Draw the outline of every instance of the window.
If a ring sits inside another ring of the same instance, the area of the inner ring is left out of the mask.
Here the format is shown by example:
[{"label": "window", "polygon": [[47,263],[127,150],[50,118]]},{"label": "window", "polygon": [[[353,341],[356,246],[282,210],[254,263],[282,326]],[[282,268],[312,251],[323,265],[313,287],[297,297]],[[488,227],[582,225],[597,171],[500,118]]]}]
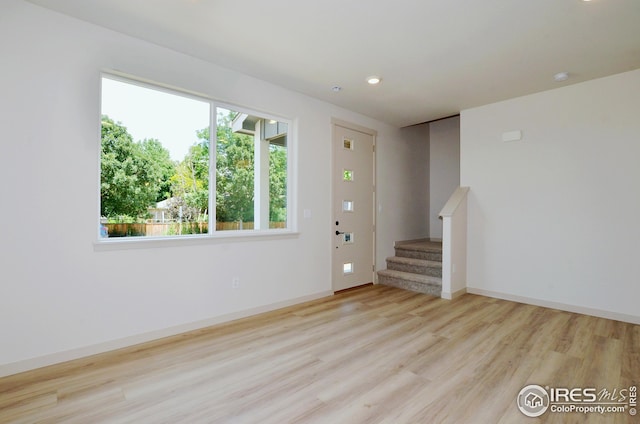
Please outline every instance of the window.
[{"label": "window", "polygon": [[284,120],[220,104],[215,101],[106,75],[102,79],[100,182],[100,237],[166,237],[211,234],[218,232],[287,229],[289,208],[289,123]]},{"label": "window", "polygon": [[345,212],[354,212],[354,202],[350,200],[343,200],[342,207],[342,211]]}]

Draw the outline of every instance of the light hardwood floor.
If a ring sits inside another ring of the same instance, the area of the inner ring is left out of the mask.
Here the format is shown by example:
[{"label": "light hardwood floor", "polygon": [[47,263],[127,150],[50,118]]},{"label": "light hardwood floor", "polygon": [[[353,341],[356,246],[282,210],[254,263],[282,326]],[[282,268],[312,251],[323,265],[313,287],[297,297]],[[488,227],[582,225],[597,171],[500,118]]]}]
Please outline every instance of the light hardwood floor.
[{"label": "light hardwood floor", "polygon": [[640,326],[468,294],[450,301],[385,286],[369,286],[315,301],[150,343],[0,379],[0,423],[37,423],[332,423],[608,423],[640,422],[627,413],[598,415],[547,413],[539,418],[524,417],[515,406],[518,392],[527,384],[573,387],[621,388],[640,383]]}]

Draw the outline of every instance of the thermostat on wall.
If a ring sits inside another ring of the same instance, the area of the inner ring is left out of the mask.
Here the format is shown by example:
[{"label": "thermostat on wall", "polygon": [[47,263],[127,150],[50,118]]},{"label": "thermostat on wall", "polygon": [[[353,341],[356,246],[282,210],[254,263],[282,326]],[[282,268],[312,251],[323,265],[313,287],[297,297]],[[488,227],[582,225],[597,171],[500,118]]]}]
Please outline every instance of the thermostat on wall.
[{"label": "thermostat on wall", "polygon": [[502,133],[502,141],[505,142],[509,142],[518,141],[522,139],[522,131],[520,130],[513,130],[515,131],[510,131]]}]

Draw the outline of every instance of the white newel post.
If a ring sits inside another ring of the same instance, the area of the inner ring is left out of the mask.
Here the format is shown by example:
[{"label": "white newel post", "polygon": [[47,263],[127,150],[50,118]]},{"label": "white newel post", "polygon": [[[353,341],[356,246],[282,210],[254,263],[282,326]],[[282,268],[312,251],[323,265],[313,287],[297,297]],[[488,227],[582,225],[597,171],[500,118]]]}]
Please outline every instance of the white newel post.
[{"label": "white newel post", "polygon": [[440,213],[440,216],[443,220],[442,280],[442,292],[441,297],[447,299],[452,299],[466,292],[466,260],[467,228],[467,194],[470,187],[458,187],[451,196]]}]

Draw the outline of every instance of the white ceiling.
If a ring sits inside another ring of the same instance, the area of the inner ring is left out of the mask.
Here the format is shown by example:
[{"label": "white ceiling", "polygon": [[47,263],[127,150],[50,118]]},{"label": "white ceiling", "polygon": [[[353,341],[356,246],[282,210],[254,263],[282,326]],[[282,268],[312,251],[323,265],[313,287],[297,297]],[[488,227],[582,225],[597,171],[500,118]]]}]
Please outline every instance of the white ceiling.
[{"label": "white ceiling", "polygon": [[[81,19],[207,60],[361,113],[397,126],[406,126],[454,115],[463,109],[613,74],[640,68],[640,0],[437,0],[324,0],[312,2],[297,0],[29,0],[34,3]],[[375,73],[384,79],[379,86],[367,86],[365,78]],[[564,83],[554,82],[553,74],[568,71],[572,77]],[[330,90],[335,84],[344,88],[337,93]]]}]

